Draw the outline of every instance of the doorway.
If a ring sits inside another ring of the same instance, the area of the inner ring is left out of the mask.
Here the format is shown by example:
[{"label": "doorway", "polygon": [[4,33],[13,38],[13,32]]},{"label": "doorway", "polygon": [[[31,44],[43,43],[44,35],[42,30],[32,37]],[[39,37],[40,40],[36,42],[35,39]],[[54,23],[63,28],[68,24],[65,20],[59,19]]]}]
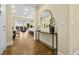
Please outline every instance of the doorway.
[{"label": "doorway", "polygon": [[[13,38],[14,40],[15,36],[20,36],[20,32],[24,33],[27,32],[28,32],[32,35],[34,35],[34,16],[33,18],[34,14],[33,10],[34,12],[34,7],[28,6],[29,5],[24,5],[18,4],[20,5],[11,5],[12,14],[13,24],[13,35],[14,33]],[[15,33],[16,31],[16,35]],[[22,8],[22,9],[21,10],[21,8]]]}]

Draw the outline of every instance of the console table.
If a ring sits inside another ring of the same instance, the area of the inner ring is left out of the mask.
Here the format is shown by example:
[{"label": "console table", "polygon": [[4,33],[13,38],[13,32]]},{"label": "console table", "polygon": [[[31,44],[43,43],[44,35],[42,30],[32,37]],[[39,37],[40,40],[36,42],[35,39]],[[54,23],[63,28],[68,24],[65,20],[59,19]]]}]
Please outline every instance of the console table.
[{"label": "console table", "polygon": [[[47,34],[51,34],[52,35],[52,47],[52,51],[55,51],[56,56],[58,53],[58,35],[59,34],[55,33],[52,34],[51,33],[38,30],[38,40],[40,40],[40,33]],[[56,39],[55,38],[56,42],[54,42],[54,36]],[[53,46],[55,44],[56,47]]]}]

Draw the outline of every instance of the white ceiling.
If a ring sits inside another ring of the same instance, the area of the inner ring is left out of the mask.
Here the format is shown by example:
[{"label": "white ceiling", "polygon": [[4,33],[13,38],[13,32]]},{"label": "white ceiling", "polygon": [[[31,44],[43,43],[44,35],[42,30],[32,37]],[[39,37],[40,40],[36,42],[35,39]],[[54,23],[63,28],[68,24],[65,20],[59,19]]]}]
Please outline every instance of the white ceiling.
[{"label": "white ceiling", "polygon": [[23,4],[23,5],[31,7],[38,7],[44,5],[42,4]]},{"label": "white ceiling", "polygon": [[[14,17],[13,20],[14,18],[15,22],[17,21],[20,22],[24,22],[22,23],[27,22],[33,22],[32,16],[34,13],[34,9],[35,9],[40,6],[43,6],[39,4],[13,4],[11,5],[12,11],[12,13]],[[30,18],[24,19],[20,18],[16,18],[16,16],[25,16]],[[27,9],[27,11],[24,10]],[[25,14],[24,15],[24,13],[25,13]]]},{"label": "white ceiling", "polygon": [[[10,5],[13,6],[12,11],[15,13],[12,13],[13,15],[18,16],[28,16],[29,17],[33,15],[34,11],[34,9],[42,5],[38,4],[13,4],[15,5]],[[27,11],[23,10],[27,8]]]}]

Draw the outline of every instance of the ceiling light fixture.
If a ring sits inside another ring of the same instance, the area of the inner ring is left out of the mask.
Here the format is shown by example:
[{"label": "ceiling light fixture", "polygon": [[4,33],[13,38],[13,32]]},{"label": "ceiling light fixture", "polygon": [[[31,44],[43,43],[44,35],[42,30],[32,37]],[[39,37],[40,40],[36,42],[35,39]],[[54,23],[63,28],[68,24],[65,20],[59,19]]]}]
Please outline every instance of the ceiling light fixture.
[{"label": "ceiling light fixture", "polygon": [[28,11],[28,9],[26,8],[23,10]]},{"label": "ceiling light fixture", "polygon": [[27,12],[24,12],[24,16],[26,13]]},{"label": "ceiling light fixture", "polygon": [[13,5],[11,5],[11,8],[15,8],[15,6]]},{"label": "ceiling light fixture", "polygon": [[12,9],[12,13],[15,13],[17,11],[13,10]]}]

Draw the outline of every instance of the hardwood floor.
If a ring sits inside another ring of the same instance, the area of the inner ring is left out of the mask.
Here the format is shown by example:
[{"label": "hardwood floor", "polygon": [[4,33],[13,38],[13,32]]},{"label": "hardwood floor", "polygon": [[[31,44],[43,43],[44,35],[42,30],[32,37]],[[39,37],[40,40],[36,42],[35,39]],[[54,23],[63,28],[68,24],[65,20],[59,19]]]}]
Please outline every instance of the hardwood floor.
[{"label": "hardwood floor", "polygon": [[51,49],[45,45],[38,41],[33,39],[33,35],[32,37],[29,33],[20,33],[20,37],[16,37],[14,41],[14,43],[12,47],[8,47],[4,52],[3,55],[52,55],[53,53],[52,49]]}]

